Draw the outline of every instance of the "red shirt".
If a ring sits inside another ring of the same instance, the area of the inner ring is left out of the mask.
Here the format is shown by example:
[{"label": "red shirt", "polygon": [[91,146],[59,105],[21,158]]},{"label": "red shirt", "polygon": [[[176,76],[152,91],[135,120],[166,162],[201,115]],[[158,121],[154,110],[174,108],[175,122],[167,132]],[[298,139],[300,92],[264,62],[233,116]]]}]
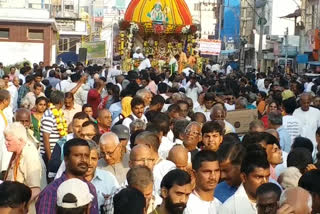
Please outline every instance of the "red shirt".
[{"label": "red shirt", "polygon": [[87,104],[90,104],[92,107],[93,111],[93,115],[96,119],[97,116],[97,112],[98,106],[100,104],[101,100],[101,96],[99,92],[95,89],[90,89],[88,93],[87,100]]},{"label": "red shirt", "polygon": [[109,127],[107,130],[102,128],[103,127],[98,126],[99,128],[99,132],[102,136],[102,134],[112,131],[111,130]]}]

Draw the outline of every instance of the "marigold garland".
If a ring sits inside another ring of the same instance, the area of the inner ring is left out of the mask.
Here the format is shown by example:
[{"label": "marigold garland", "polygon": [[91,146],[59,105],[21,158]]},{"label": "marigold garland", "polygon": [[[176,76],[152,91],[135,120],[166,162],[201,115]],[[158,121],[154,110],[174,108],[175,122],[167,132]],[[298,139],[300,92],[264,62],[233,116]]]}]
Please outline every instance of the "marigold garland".
[{"label": "marigold garland", "polygon": [[63,137],[67,135],[68,133],[68,127],[66,119],[64,118],[64,114],[62,110],[63,109],[56,109],[56,107],[54,105],[50,104],[50,108],[52,112],[55,117],[57,125],[57,128],[61,137]]}]

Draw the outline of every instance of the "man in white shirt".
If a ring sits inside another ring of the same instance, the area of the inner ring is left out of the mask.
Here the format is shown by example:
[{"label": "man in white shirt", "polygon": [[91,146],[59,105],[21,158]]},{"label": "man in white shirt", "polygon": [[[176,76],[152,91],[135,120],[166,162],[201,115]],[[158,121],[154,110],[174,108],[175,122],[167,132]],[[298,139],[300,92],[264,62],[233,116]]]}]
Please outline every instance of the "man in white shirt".
[{"label": "man in white shirt", "polygon": [[165,175],[161,182],[161,190],[160,194],[163,199],[161,205],[157,207],[158,208],[151,213],[153,214],[182,214],[185,209],[189,196],[192,190],[191,183],[191,179],[190,175],[186,172],[179,169],[176,169],[171,171]]},{"label": "man in white shirt", "polygon": [[143,54],[141,52],[141,48],[139,47],[137,47],[135,53],[133,55],[133,59],[136,60],[143,60],[145,58]]},{"label": "man in white shirt", "polygon": [[62,81],[61,81],[56,85],[56,89],[62,91],[64,93],[68,92],[67,91],[67,89],[69,89],[71,84],[71,80],[69,79],[68,74],[67,72],[68,72],[69,71],[70,75],[71,73],[71,71],[69,70],[68,71],[66,72],[63,73],[62,73],[61,77],[62,75]]},{"label": "man in white shirt", "polygon": [[153,56],[151,55],[148,56],[148,57],[143,60],[140,64],[138,68],[140,70],[138,71],[144,70],[148,68],[151,68],[152,67],[151,62],[153,60]]},{"label": "man in white shirt", "polygon": [[302,132],[302,124],[300,120],[296,117],[292,115],[294,112],[296,108],[297,104],[296,99],[295,97],[292,97],[285,100],[283,100],[282,105],[284,110],[286,114],[287,115],[283,116],[283,123],[282,125],[287,131],[290,136],[291,140],[291,145],[296,137],[300,136]]},{"label": "man in white shirt", "polygon": [[187,97],[190,97],[192,99],[193,103],[196,103],[198,99],[199,95],[203,90],[202,86],[201,86],[197,80],[196,76],[195,75],[191,75],[190,77],[190,81],[186,84],[185,88]]},{"label": "man in white shirt", "polygon": [[320,111],[317,109],[310,106],[311,102],[311,94],[309,93],[303,93],[300,98],[300,105],[301,107],[295,110],[293,114],[293,116],[299,119],[302,123],[302,127],[303,127],[301,135],[303,137],[309,138],[313,143],[315,149],[317,145],[315,134],[317,129],[320,125]]},{"label": "man in white shirt", "polygon": [[197,153],[192,161],[192,167],[195,174],[196,180],[196,186],[192,193],[191,193],[188,201],[186,211],[185,209],[184,214],[195,214],[199,213],[204,214],[216,214],[219,207],[221,203],[218,199],[214,198],[214,191],[220,178],[220,170],[219,163],[217,158],[217,154],[212,151],[204,150]]},{"label": "man in white shirt", "polygon": [[149,146],[151,150],[151,155],[155,162],[155,164],[153,168],[154,184],[154,190],[155,196],[154,194],[156,201],[154,202],[158,205],[161,204],[162,200],[158,194],[160,191],[160,184],[164,176],[170,171],[176,168],[175,164],[173,162],[163,159],[159,156],[158,151],[160,143],[159,137],[155,134],[151,132],[147,131],[140,133],[136,138],[134,143],[135,145],[142,144]]},{"label": "man in white shirt", "polygon": [[144,114],[144,110],[145,106],[144,100],[139,97],[136,97],[132,99],[131,104],[131,108],[132,112],[131,115],[123,120],[122,124],[129,128],[130,128],[130,125],[134,120],[139,119],[146,123],[147,123],[147,119]]},{"label": "man in white shirt", "polygon": [[12,83],[9,83],[9,86],[7,90],[10,92],[11,97],[11,101],[10,105],[13,110],[14,113],[16,111],[18,107],[18,102],[17,104],[18,98],[18,89],[16,85],[13,83],[20,80],[19,79],[16,75],[13,79]]},{"label": "man in white shirt", "polygon": [[242,162],[240,171],[241,171],[240,178],[241,176],[242,183],[233,196],[228,199],[219,209],[219,213],[226,214],[244,214],[242,213],[251,214],[257,214],[256,201],[256,191],[259,186],[269,181],[270,173],[270,167],[269,163],[267,159],[267,155],[265,151],[261,149],[247,153]]},{"label": "man in white shirt", "polygon": [[211,120],[210,116],[212,111],[212,108],[214,104],[215,98],[215,94],[210,92],[209,93],[205,93],[204,98],[204,102],[203,104],[196,107],[194,107],[194,113],[199,112],[203,113],[206,117],[206,120],[209,121]]}]

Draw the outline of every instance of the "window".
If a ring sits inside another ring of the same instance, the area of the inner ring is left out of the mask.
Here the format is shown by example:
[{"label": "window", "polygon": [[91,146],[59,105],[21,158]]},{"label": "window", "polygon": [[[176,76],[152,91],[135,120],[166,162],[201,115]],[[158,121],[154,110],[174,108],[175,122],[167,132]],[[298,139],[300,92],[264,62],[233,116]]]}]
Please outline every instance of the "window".
[{"label": "window", "polygon": [[35,40],[43,40],[44,38],[44,34],[43,30],[39,30],[29,29],[28,32],[28,39]]},{"label": "window", "polygon": [[59,51],[61,52],[65,52],[69,51],[69,38],[60,38],[59,43]]},{"label": "window", "polygon": [[3,39],[4,38],[5,39],[9,39],[9,29],[0,29],[0,38]]}]

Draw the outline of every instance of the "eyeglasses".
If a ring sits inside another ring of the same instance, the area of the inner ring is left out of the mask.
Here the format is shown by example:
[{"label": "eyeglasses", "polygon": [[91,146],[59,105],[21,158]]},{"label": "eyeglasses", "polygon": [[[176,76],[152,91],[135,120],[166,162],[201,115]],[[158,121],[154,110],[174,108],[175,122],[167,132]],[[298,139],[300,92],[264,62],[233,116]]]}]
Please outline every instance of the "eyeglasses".
[{"label": "eyeglasses", "polygon": [[108,156],[111,157],[113,155],[120,144],[118,144],[112,152],[101,152],[101,156],[104,157]]},{"label": "eyeglasses", "polygon": [[155,159],[154,159],[148,158],[150,159],[146,159],[134,160],[133,161],[138,162],[142,163],[141,162],[145,164],[152,163],[153,163]]},{"label": "eyeglasses", "polygon": [[187,130],[186,135],[194,136],[198,137],[196,136],[200,136],[200,133],[198,132],[194,132],[188,131]]}]

